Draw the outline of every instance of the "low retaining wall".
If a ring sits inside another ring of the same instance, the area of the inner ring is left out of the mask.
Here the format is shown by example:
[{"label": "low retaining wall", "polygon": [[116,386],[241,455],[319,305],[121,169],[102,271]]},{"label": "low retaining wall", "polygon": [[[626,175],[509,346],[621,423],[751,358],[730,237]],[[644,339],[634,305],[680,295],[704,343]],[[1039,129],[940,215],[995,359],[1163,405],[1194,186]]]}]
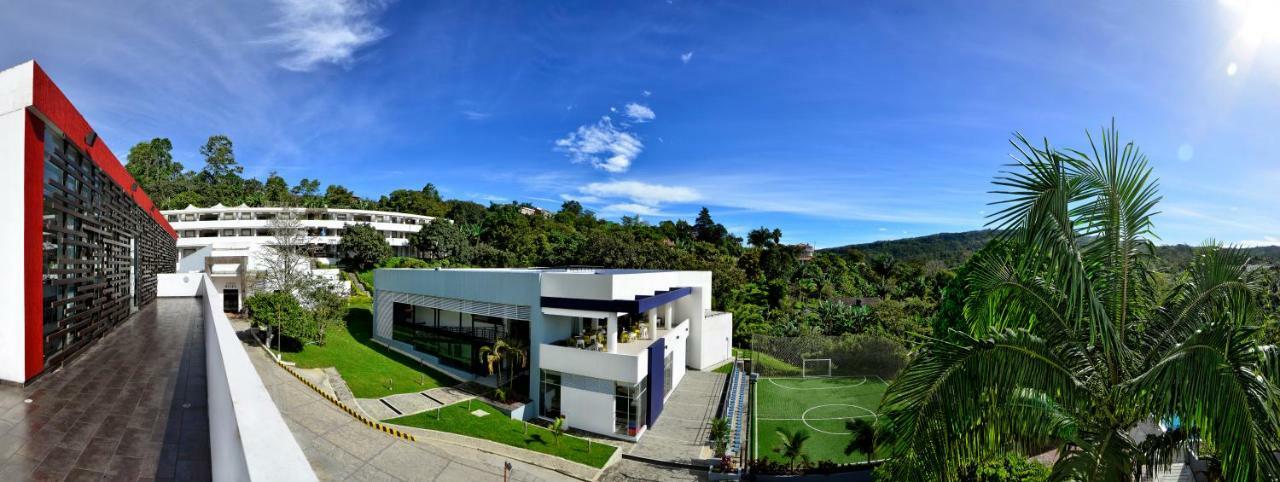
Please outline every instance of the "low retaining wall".
[{"label": "low retaining wall", "polygon": [[263,480],[278,481],[318,481],[309,463],[258,375],[228,319],[222,311],[222,302],[209,278],[199,273],[157,274],[158,297],[200,297],[205,326],[206,371],[212,478],[219,481]]}]

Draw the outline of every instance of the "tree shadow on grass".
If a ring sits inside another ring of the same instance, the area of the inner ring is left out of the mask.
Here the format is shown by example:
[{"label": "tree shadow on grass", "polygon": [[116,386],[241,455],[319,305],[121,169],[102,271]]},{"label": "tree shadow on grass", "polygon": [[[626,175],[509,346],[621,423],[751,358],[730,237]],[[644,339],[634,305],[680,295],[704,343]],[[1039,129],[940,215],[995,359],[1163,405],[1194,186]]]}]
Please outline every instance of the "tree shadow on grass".
[{"label": "tree shadow on grass", "polygon": [[546,447],[547,443],[543,438],[541,434],[535,434],[530,436],[525,439],[525,445],[531,445],[537,443]]},{"label": "tree shadow on grass", "polygon": [[438,382],[440,386],[452,386],[458,383],[451,377],[430,367],[411,357],[406,356],[387,347],[373,340],[373,324],[371,308],[367,306],[354,304],[349,306],[345,319],[347,332],[359,343],[390,359],[394,360],[399,363],[425,373]]}]

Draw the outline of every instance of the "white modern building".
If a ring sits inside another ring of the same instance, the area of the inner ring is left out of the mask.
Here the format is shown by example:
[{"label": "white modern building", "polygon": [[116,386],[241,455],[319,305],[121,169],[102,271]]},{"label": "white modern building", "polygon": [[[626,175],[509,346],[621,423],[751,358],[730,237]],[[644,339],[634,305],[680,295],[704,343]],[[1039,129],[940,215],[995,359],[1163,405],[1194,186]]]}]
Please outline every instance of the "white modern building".
[{"label": "white modern building", "polygon": [[[410,255],[409,237],[435,218],[403,213],[351,209],[226,206],[220,204],[207,208],[188,207],[180,210],[169,210],[160,212],[178,234],[177,245],[179,256],[177,272],[202,272],[208,274],[222,297],[224,310],[240,311],[253,281],[253,273],[261,271],[268,248],[276,242],[272,226],[280,219],[296,219],[301,228],[305,230],[304,242],[311,247],[309,251],[316,261],[332,265],[340,255],[337,250],[344,229],[351,224],[368,224],[385,237],[397,256]],[[341,284],[340,271],[332,268],[320,269],[306,266],[313,275]]]},{"label": "white modern building", "polygon": [[564,415],[570,427],[624,439],[637,440],[658,418],[665,402],[688,369],[709,370],[731,359],[732,315],[712,310],[711,273],[703,271],[662,271],[579,268],[557,269],[530,268],[526,269],[380,269],[375,272],[374,339],[461,379],[494,386],[499,383],[480,360],[479,349],[501,339],[528,347],[527,374],[516,369],[515,382],[532,400],[523,417]]},{"label": "white modern building", "polygon": [[267,245],[273,241],[271,230],[272,222],[283,217],[296,216],[300,224],[307,232],[307,242],[315,246],[316,257],[331,263],[339,256],[336,250],[346,226],[354,224],[369,224],[386,238],[396,256],[409,256],[409,237],[434,220],[434,217],[402,213],[353,209],[315,208],[251,207],[244,205],[229,207],[219,204],[208,208],[200,208],[190,205],[183,209],[161,211],[166,219],[179,234],[178,246],[180,257],[185,257],[206,246],[244,247]]}]

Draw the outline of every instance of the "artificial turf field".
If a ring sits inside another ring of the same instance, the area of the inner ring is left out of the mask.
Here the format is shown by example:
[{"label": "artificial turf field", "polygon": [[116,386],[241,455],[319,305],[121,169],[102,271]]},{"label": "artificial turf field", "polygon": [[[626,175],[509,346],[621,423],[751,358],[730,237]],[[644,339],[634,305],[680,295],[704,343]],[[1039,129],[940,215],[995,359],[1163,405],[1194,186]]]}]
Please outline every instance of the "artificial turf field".
[{"label": "artificial turf field", "polygon": [[808,378],[790,377],[761,377],[756,384],[755,425],[758,457],[786,461],[772,449],[781,441],[776,432],[779,427],[790,432],[799,429],[807,430],[811,436],[803,448],[812,463],[827,460],[839,463],[859,462],[865,460],[865,455],[858,453],[845,455],[844,450],[850,439],[844,423],[851,418],[876,419],[876,412],[887,386],[886,382],[877,377],[814,377]]}]

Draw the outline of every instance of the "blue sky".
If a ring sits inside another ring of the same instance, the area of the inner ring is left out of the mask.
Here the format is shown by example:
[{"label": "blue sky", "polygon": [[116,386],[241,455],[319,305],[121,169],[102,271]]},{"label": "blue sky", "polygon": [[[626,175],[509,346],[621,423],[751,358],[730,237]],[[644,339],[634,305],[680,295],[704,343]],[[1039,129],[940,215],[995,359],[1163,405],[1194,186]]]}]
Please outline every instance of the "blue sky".
[{"label": "blue sky", "polygon": [[782,228],[785,240],[825,246],[979,228],[988,209],[990,182],[1007,160],[1011,132],[1050,138],[1055,146],[1084,148],[1086,129],[1096,130],[1114,118],[1124,137],[1135,140],[1151,159],[1165,196],[1156,225],[1163,242],[1197,243],[1209,238],[1248,244],[1280,244],[1280,8],[1244,0],[1224,2],[631,2],[372,2],[354,0],[182,2],[4,2],[0,23],[0,65],[36,58],[121,156],[139,139],[171,137],[181,160],[198,169],[197,148],[210,133],[229,134],[249,175],[277,171],[292,183],[305,176],[344,185],[367,197],[433,182],[449,197],[504,202],[517,199],[553,209],[572,198],[608,217],[639,213],[648,221],[693,216],[702,205],[738,234],[760,225]]}]

